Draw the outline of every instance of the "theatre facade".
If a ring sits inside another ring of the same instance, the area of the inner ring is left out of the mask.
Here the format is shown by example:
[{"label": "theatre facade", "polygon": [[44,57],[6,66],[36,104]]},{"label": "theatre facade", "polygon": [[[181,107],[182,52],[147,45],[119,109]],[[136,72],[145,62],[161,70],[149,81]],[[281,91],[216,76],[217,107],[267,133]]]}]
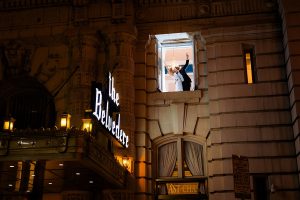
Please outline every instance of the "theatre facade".
[{"label": "theatre facade", "polygon": [[[242,199],[265,200],[300,199],[300,128],[299,124],[300,74],[300,2],[295,0],[104,0],[0,0],[0,192],[0,199],[83,200],[102,199],[106,200],[195,199],[225,200]],[[173,75],[166,70],[184,65],[188,58],[188,64],[185,70],[191,81],[190,91],[177,91]]]}]

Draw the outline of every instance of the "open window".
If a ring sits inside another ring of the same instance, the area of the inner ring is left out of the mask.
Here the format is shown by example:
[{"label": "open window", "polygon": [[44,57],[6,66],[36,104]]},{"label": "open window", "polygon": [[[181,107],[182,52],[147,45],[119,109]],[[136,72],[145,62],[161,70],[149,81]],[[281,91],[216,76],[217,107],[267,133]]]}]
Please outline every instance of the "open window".
[{"label": "open window", "polygon": [[189,90],[194,90],[195,84],[194,74],[195,70],[194,63],[194,54],[193,41],[187,33],[174,33],[172,34],[161,34],[156,36],[158,43],[158,83],[160,91],[165,92],[169,92],[178,91],[176,87],[174,74],[170,74],[168,69],[175,69],[178,65],[181,69],[186,63],[186,56],[188,53],[189,61],[187,66],[185,69],[186,74],[187,74],[191,81],[191,85]]}]

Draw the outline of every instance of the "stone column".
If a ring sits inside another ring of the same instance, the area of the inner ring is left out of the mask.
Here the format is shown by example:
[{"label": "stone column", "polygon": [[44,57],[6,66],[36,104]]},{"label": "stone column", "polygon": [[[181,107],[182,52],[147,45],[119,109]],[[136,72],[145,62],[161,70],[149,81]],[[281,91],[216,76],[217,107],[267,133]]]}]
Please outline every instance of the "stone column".
[{"label": "stone column", "polygon": [[299,28],[300,24],[299,20],[300,14],[300,5],[298,1],[288,0],[278,0],[279,7],[279,11],[282,21],[283,41],[285,60],[286,70],[288,81],[290,107],[292,119],[295,145],[295,152],[297,163],[298,178],[300,183],[300,119],[299,117],[300,113],[299,109],[300,91],[299,79],[300,75],[300,50],[299,46],[300,42]]},{"label": "stone column", "polygon": [[74,73],[70,80],[71,80],[68,105],[67,104],[68,111],[72,115],[71,120],[71,124],[77,126],[75,127],[80,127],[82,118],[85,110],[90,108],[91,84],[92,81],[95,80],[97,57],[97,53],[98,39],[93,35],[85,35],[81,36],[72,38],[71,43],[72,47],[71,53],[72,63],[70,67],[70,74]]},{"label": "stone column", "polygon": [[139,200],[153,199],[152,186],[152,172],[151,149],[151,141],[149,135],[147,131],[147,92],[155,92],[157,87],[156,82],[156,77],[155,72],[157,69],[155,63],[156,55],[155,57],[156,41],[155,37],[148,38],[145,34],[141,34],[141,38],[139,38],[136,50],[135,63],[135,92],[136,96],[135,99],[136,121],[136,128],[135,132],[136,142],[135,144],[136,148],[136,152],[135,173],[137,185],[136,190],[135,199]]},{"label": "stone column", "polygon": [[117,31],[109,34],[109,51],[108,62],[107,62],[109,70],[114,78],[115,87],[120,96],[120,105],[121,125],[122,129],[126,134],[129,138],[129,148],[127,149],[122,148],[116,149],[116,153],[123,156],[129,156],[133,158],[135,153],[134,142],[134,130],[135,126],[134,109],[134,61],[133,54],[135,46],[135,42],[136,38],[134,33],[121,32],[117,32]]},{"label": "stone column", "polygon": [[150,36],[150,37],[146,45],[147,52],[146,53],[146,66],[147,74],[146,72],[147,84],[147,92],[156,92],[156,91],[158,87],[158,82],[157,78],[158,76],[157,57],[158,57],[157,52],[157,38],[156,40],[155,36]]},{"label": "stone column", "polygon": [[194,34],[194,40],[195,58],[196,56],[195,63],[195,89],[201,89],[207,91],[208,86],[207,83],[207,68],[206,51],[205,42],[203,38],[200,34],[196,34],[195,36]]}]

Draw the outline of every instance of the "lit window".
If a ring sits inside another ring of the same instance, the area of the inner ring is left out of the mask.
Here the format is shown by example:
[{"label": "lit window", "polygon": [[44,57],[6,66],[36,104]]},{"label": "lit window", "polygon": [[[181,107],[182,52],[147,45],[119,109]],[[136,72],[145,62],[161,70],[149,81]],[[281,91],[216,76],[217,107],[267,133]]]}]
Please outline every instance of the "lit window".
[{"label": "lit window", "polygon": [[165,92],[181,91],[185,91],[194,90],[195,83],[194,82],[194,67],[193,42],[186,33],[176,33],[174,34],[168,34],[156,35],[158,42],[158,83],[160,91]]},{"label": "lit window", "polygon": [[246,50],[245,48],[243,54],[244,60],[246,80],[246,83],[251,84],[255,83],[256,81],[256,69],[254,57],[254,49],[252,48],[247,48]]},{"label": "lit window", "polygon": [[251,61],[251,55],[250,53],[246,53],[246,62],[247,78],[247,82],[249,83],[253,83],[253,75],[252,75],[253,73]]}]

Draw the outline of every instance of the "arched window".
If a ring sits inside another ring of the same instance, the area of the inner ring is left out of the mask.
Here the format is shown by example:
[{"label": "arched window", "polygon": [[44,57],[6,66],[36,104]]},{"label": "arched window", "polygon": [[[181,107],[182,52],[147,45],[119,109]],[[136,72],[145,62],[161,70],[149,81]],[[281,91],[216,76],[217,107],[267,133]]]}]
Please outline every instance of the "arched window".
[{"label": "arched window", "polygon": [[158,147],[158,178],[167,177],[177,177],[179,178],[197,176],[204,176],[203,161],[203,145],[190,141],[185,141],[180,139],[175,142],[168,143]]},{"label": "arched window", "polygon": [[156,199],[173,198],[177,198],[181,197],[184,199],[207,198],[207,178],[205,177],[204,158],[204,151],[203,144],[199,142],[193,138],[189,137],[172,137],[172,136],[165,139],[161,139],[163,140],[160,144],[154,145],[156,158],[156,162],[154,161],[157,167],[155,171],[156,175],[155,187],[156,195]]},{"label": "arched window", "polygon": [[46,89],[43,85],[33,78],[29,77],[21,77],[23,78],[18,78],[6,80],[1,82],[0,87],[0,121],[3,121],[4,118],[10,116],[16,119],[15,128],[20,129],[32,128],[32,129],[44,127],[44,128],[51,127],[55,126],[55,121],[56,115],[55,108],[54,99],[50,93]]}]

